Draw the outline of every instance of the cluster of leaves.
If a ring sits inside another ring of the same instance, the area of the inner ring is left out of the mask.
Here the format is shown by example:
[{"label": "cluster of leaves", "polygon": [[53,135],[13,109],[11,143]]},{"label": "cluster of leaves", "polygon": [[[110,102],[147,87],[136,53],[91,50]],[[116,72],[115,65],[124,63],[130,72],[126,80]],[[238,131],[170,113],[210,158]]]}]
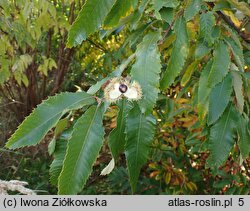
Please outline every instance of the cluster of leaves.
[{"label": "cluster of leaves", "polygon": [[[44,0],[40,1],[26,1],[22,0],[14,1],[4,0],[0,2],[0,20],[1,22],[0,29],[0,91],[2,110],[11,112],[18,122],[23,119],[26,115],[30,113],[34,106],[41,102],[47,95],[55,93],[59,90],[65,74],[69,68],[69,63],[73,54],[73,50],[65,49],[67,34],[69,27],[73,20],[72,15],[78,7],[68,1],[56,1],[52,2]],[[70,7],[72,4],[72,9],[66,12],[63,8]]]},{"label": "cluster of leaves", "polygon": [[[169,99],[163,98],[159,101],[156,115],[158,119],[159,130],[152,145],[153,149],[151,155],[152,162],[149,164],[148,169],[151,172],[150,177],[155,178],[159,183],[161,187],[161,192],[169,194],[248,194],[250,183],[246,176],[247,172],[241,166],[239,148],[236,144],[232,149],[228,160],[222,164],[220,168],[216,168],[213,172],[208,168],[207,159],[210,153],[209,148],[210,141],[207,137],[209,133],[209,128],[204,128],[204,124],[200,121],[197,110],[194,110],[192,104],[195,97],[192,95],[193,91],[189,90],[192,96],[188,96],[181,92],[181,86],[179,85],[171,89],[172,95]],[[249,166],[249,159],[245,161]]]},{"label": "cluster of leaves", "polygon": [[[69,31],[67,47],[75,47],[79,45],[94,33],[98,31],[103,39],[113,34],[119,34],[125,31],[128,35],[120,48],[129,56],[114,71],[91,87],[87,92],[63,93],[50,98],[37,107],[30,116],[26,118],[6,144],[8,148],[13,149],[37,144],[51,128],[55,127],[55,137],[51,143],[55,158],[51,166],[51,183],[58,185],[59,194],[75,194],[81,191],[87,180],[102,146],[105,133],[102,120],[109,104],[102,99],[103,93],[101,88],[111,77],[129,74],[133,80],[137,81],[142,87],[143,96],[141,100],[133,103],[122,100],[117,103],[119,110],[116,122],[116,128],[108,135],[108,142],[112,156],[119,164],[119,154],[125,153],[130,184],[135,193],[141,168],[146,164],[154,138],[155,132],[158,128],[154,144],[158,142],[157,149],[168,151],[160,157],[161,153],[155,153],[160,158],[149,166],[154,170],[151,176],[160,179],[164,178],[165,184],[180,187],[173,189],[173,193],[181,193],[194,192],[198,190],[196,182],[201,182],[200,165],[205,168],[203,177],[211,181],[210,170],[215,176],[220,174],[219,168],[224,165],[228,158],[238,159],[239,165],[247,159],[250,153],[249,102],[250,98],[249,65],[249,41],[247,31],[250,10],[247,4],[233,0],[223,1],[213,1],[191,0],[187,1],[129,0],[87,0]],[[60,133],[69,126],[69,135],[65,138],[60,137]],[[71,119],[73,112],[80,109],[80,113],[75,122]],[[182,107],[182,103],[188,101],[190,105]],[[179,106],[177,110],[171,97]],[[162,140],[168,143],[165,149]],[[179,92],[172,92],[178,86]],[[241,178],[237,180],[233,177],[241,185]],[[241,18],[236,15],[240,11]],[[166,101],[163,107],[161,101]]]}]

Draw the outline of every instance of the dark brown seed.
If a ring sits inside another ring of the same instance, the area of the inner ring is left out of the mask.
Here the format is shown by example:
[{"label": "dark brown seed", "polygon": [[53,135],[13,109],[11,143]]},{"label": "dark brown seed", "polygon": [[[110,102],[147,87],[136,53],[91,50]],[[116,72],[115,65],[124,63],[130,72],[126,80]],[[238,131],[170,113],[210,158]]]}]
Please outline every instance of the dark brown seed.
[{"label": "dark brown seed", "polygon": [[125,93],[126,92],[128,88],[127,85],[123,84],[120,84],[119,89],[119,90],[121,93]]}]

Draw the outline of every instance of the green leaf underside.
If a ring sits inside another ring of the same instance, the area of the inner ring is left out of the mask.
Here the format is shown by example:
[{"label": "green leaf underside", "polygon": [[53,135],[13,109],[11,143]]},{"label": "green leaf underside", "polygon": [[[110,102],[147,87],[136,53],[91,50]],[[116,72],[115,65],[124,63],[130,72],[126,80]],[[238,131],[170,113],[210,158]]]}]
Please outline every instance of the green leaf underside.
[{"label": "green leaf underside", "polygon": [[182,69],[185,63],[186,59],[188,55],[189,47],[188,35],[186,26],[186,22],[184,18],[182,17],[181,17],[176,20],[174,30],[175,28],[176,39],[173,46],[174,46],[171,55],[167,68],[165,72],[161,81],[161,88],[163,89],[167,89],[174,81]]},{"label": "green leaf underside", "polygon": [[68,146],[66,156],[63,164],[63,168],[61,173],[59,177],[58,190],[59,194],[76,194],[81,191],[85,184],[89,176],[92,171],[92,167],[97,157],[103,143],[104,134],[104,130],[102,122],[104,111],[104,106],[99,107],[97,106],[91,106],[77,121],[73,128],[73,130],[71,138],[68,142]]},{"label": "green leaf underside", "polygon": [[109,136],[109,146],[112,153],[113,158],[116,160],[121,152],[125,150],[124,149],[126,137],[125,131],[126,121],[127,105],[126,99],[122,99],[118,104],[119,110],[118,116],[116,122],[116,128],[114,128],[111,132]]},{"label": "green leaf underside", "polygon": [[161,70],[160,55],[157,46],[157,42],[160,38],[160,32],[153,32],[146,35],[143,40],[138,46],[136,53],[136,61],[131,70],[131,75],[133,80],[137,81],[141,85],[143,96],[139,103],[142,112],[151,111],[153,108],[155,103],[158,96],[159,89],[159,78],[160,78],[159,74]]},{"label": "green leaf underside", "polygon": [[226,44],[222,41],[220,41],[215,48],[214,53],[214,59],[213,63],[208,79],[208,83],[210,87],[214,87],[216,84],[220,83],[227,74],[229,71],[230,61],[230,57],[228,49]]},{"label": "green leaf underside", "polygon": [[94,104],[95,102],[94,98],[90,95],[84,92],[78,92],[74,93],[62,93],[52,97],[50,97],[39,105],[33,111],[22,123],[6,144],[6,147],[13,149],[19,148],[21,147],[35,145],[41,141],[42,139],[51,128],[53,128],[64,114],[71,110],[75,110],[87,105]]},{"label": "green leaf underside", "polygon": [[209,106],[208,121],[208,125],[210,125],[217,121],[221,115],[222,115],[228,104],[230,100],[232,91],[232,77],[230,73],[224,78],[224,80],[215,86],[211,91],[211,93],[209,99]]},{"label": "green leaf underside", "polygon": [[127,139],[125,147],[125,153],[127,161],[128,170],[129,174],[130,182],[133,192],[136,192],[136,187],[140,172],[140,170],[147,160],[150,147],[153,140],[155,130],[155,126],[156,122],[154,117],[150,114],[146,115],[142,113],[136,104],[135,107],[129,111],[127,119],[126,130],[127,135]]},{"label": "green leaf underside", "polygon": [[238,115],[236,109],[232,106],[234,105],[229,105],[228,107],[222,116],[215,125],[212,126],[210,130],[209,144],[210,154],[209,159],[208,157],[207,163],[210,167],[219,168],[226,160],[234,144],[235,129],[238,119]]},{"label": "green leaf underside", "polygon": [[242,157],[242,159],[246,159],[250,154],[250,132],[248,130],[248,121],[241,116],[240,115],[239,121],[237,123],[237,129],[239,137],[239,141],[238,143]]},{"label": "green leaf underside", "polygon": [[106,17],[104,21],[104,26],[108,27],[112,27],[116,26],[119,22],[120,19],[128,15],[131,10],[133,7],[137,2],[137,0],[117,0],[111,10]]},{"label": "green leaf underside", "polygon": [[63,133],[60,137],[56,142],[56,145],[54,153],[54,159],[50,166],[50,180],[51,184],[58,186],[58,178],[61,172],[63,164],[64,158],[65,158],[68,141],[71,136],[72,132],[72,128],[71,128],[67,130],[63,132]]},{"label": "green leaf underside", "polygon": [[244,102],[243,90],[243,85],[242,76],[238,73],[234,71],[232,71],[233,81],[233,86],[236,98],[236,103],[237,107],[241,114],[242,112],[243,114]]},{"label": "green leaf underside", "polygon": [[208,86],[208,82],[207,79],[212,65],[212,61],[209,61],[206,65],[202,71],[199,81],[198,94],[198,112],[200,119],[202,119],[203,120],[208,111],[208,109],[209,101],[208,101],[211,90],[212,89]]},{"label": "green leaf underside", "polygon": [[116,0],[87,0],[85,4],[82,8],[78,15],[69,32],[68,40],[67,45],[70,47],[76,46],[81,44],[89,35],[93,33],[100,28],[100,27],[106,16],[111,9],[115,1]]}]

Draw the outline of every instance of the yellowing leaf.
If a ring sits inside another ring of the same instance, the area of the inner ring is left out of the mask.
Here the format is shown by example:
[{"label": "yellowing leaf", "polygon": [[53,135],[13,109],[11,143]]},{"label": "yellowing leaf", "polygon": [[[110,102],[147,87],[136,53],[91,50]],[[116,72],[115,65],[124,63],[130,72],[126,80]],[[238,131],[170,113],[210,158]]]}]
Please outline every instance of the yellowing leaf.
[{"label": "yellowing leaf", "polygon": [[227,10],[223,10],[223,13],[228,16],[229,16],[231,20],[238,29],[241,25],[241,22],[237,19],[232,11]]},{"label": "yellowing leaf", "polygon": [[168,184],[170,183],[171,179],[171,173],[166,173],[165,179],[165,183]]}]

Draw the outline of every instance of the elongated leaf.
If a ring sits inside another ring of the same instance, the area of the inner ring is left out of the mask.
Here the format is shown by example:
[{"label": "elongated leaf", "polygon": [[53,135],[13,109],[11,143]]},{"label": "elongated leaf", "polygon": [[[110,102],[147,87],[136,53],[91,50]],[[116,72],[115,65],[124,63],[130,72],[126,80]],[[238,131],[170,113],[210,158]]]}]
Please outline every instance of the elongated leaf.
[{"label": "elongated leaf", "polygon": [[211,33],[215,24],[215,18],[213,14],[213,12],[208,12],[206,13],[202,13],[200,16],[200,33],[203,38],[204,36],[204,39],[210,46],[213,42],[212,33]]},{"label": "elongated leaf", "polygon": [[[131,30],[136,30],[145,10],[147,6],[150,1],[151,0],[142,0],[139,5],[137,9],[135,11],[131,20],[130,27]],[[145,27],[147,26],[146,24]],[[148,24],[150,24],[149,22]]]},{"label": "elongated leaf", "polygon": [[181,82],[181,86],[186,86],[186,85],[189,81],[191,78],[191,77],[195,70],[197,70],[197,67],[200,61],[201,60],[196,60],[192,62],[187,68],[182,78]]},{"label": "elongated leaf", "polygon": [[58,188],[59,194],[76,194],[81,191],[87,180],[92,170],[92,167],[97,157],[102,145],[103,141],[104,133],[104,129],[102,123],[102,119],[104,111],[104,107],[92,106],[80,117],[74,126],[71,138],[69,141],[66,156],[63,164],[63,168],[59,178]]},{"label": "elongated leaf", "polygon": [[63,164],[63,162],[65,158],[68,141],[70,139],[72,132],[72,128],[69,129],[63,132],[59,139],[56,142],[56,144],[54,154],[54,159],[50,166],[50,180],[51,184],[58,186],[58,178],[61,172]]},{"label": "elongated leaf", "polygon": [[88,36],[98,30],[104,20],[104,19],[108,13],[111,9],[115,1],[116,0],[87,0],[85,4],[79,14],[76,20],[73,24],[69,32],[67,45],[70,47],[76,46],[81,44]]},{"label": "elongated leaf", "polygon": [[235,59],[235,61],[240,70],[240,71],[244,72],[244,62],[243,49],[240,43],[239,42],[240,46],[232,39],[230,38],[225,38],[226,41],[228,45],[232,52]]},{"label": "elongated leaf", "polygon": [[139,103],[140,107],[143,112],[150,111],[152,110],[158,96],[159,89],[159,80],[160,76],[159,75],[161,70],[160,57],[157,46],[157,42],[160,38],[160,33],[156,32],[153,32],[146,35],[143,40],[138,46],[136,53],[136,61],[131,70],[131,74],[132,78],[140,84],[142,89],[143,97]]},{"label": "elongated leaf", "polygon": [[2,57],[0,57],[0,65],[1,63],[0,70],[0,85],[1,85],[6,81],[9,79],[10,75],[9,67],[9,63],[7,59],[5,59]]},{"label": "elongated leaf", "polygon": [[230,100],[232,91],[232,78],[231,74],[228,74],[224,79],[223,81],[218,84],[212,89],[211,94],[209,100],[209,106],[208,121],[208,125],[210,125],[217,121],[222,114],[226,108]]},{"label": "elongated leaf", "polygon": [[108,27],[112,27],[116,26],[119,22],[120,19],[128,15],[131,11],[134,5],[136,5],[138,0],[117,0],[111,10],[106,17],[104,21],[104,26]]},{"label": "elongated leaf", "polygon": [[23,122],[18,128],[15,133],[14,133],[6,144],[7,148],[14,149],[26,146],[30,146],[39,143],[49,130],[56,125],[56,124],[64,114],[71,110],[78,109],[84,106],[89,105],[95,103],[94,98],[90,95],[84,92],[77,92],[75,93],[62,93],[58,95],[51,97],[43,102],[35,109],[33,111]]},{"label": "elongated leaf", "polygon": [[234,144],[235,133],[235,129],[238,119],[238,117],[236,109],[231,105],[228,106],[228,107],[221,118],[220,118],[216,124],[212,126],[210,132],[209,143],[210,155],[207,161],[207,164],[211,167],[215,168],[219,168],[225,161],[229,155],[229,153],[231,150]]},{"label": "elongated leaf", "polygon": [[155,130],[155,126],[156,122],[154,117],[150,114],[146,115],[142,113],[136,104],[135,107],[131,109],[128,115],[127,120],[126,128],[127,138],[125,149],[125,153],[127,161],[128,169],[130,180],[130,182],[133,192],[135,192],[138,179],[141,167],[146,163],[151,143],[152,143]]},{"label": "elongated leaf", "polygon": [[208,86],[208,82],[207,80],[209,73],[210,70],[212,66],[212,61],[208,62],[202,71],[199,82],[198,93],[198,113],[201,120],[203,120],[206,115],[208,111],[208,109],[209,101],[208,101],[211,90],[212,89]]},{"label": "elongated leaf", "polygon": [[163,89],[167,89],[174,81],[182,69],[188,55],[189,48],[188,35],[186,26],[186,22],[184,18],[182,17],[181,17],[176,20],[174,30],[175,28],[176,38],[173,47],[174,45],[171,55],[167,68],[163,76],[161,83],[161,88]]},{"label": "elongated leaf", "polygon": [[244,102],[243,90],[241,89],[243,89],[243,85],[242,76],[238,73],[234,71],[232,71],[233,81],[233,88],[235,93],[236,99],[237,104],[236,104],[238,109],[241,113],[243,112]]},{"label": "elongated leaf", "polygon": [[126,137],[125,130],[126,123],[127,105],[126,99],[121,100],[118,105],[119,107],[119,111],[118,116],[116,122],[116,128],[111,131],[109,138],[109,146],[112,153],[113,158],[116,160],[120,153],[124,150]]},{"label": "elongated leaf", "polygon": [[242,159],[246,159],[250,154],[250,132],[248,130],[248,121],[241,116],[240,115],[239,120],[237,123],[237,129],[239,137],[239,141],[238,143],[242,157]]},{"label": "elongated leaf", "polygon": [[230,62],[230,57],[228,49],[226,44],[222,41],[220,41],[216,47],[214,51],[214,59],[211,71],[208,78],[208,82],[210,87],[214,87],[216,84],[220,83],[227,74],[229,70]]},{"label": "elongated leaf", "polygon": [[191,20],[196,14],[198,14],[199,11],[201,7],[201,2],[202,4],[201,0],[189,0],[188,5],[184,13],[184,16],[187,21]]}]

